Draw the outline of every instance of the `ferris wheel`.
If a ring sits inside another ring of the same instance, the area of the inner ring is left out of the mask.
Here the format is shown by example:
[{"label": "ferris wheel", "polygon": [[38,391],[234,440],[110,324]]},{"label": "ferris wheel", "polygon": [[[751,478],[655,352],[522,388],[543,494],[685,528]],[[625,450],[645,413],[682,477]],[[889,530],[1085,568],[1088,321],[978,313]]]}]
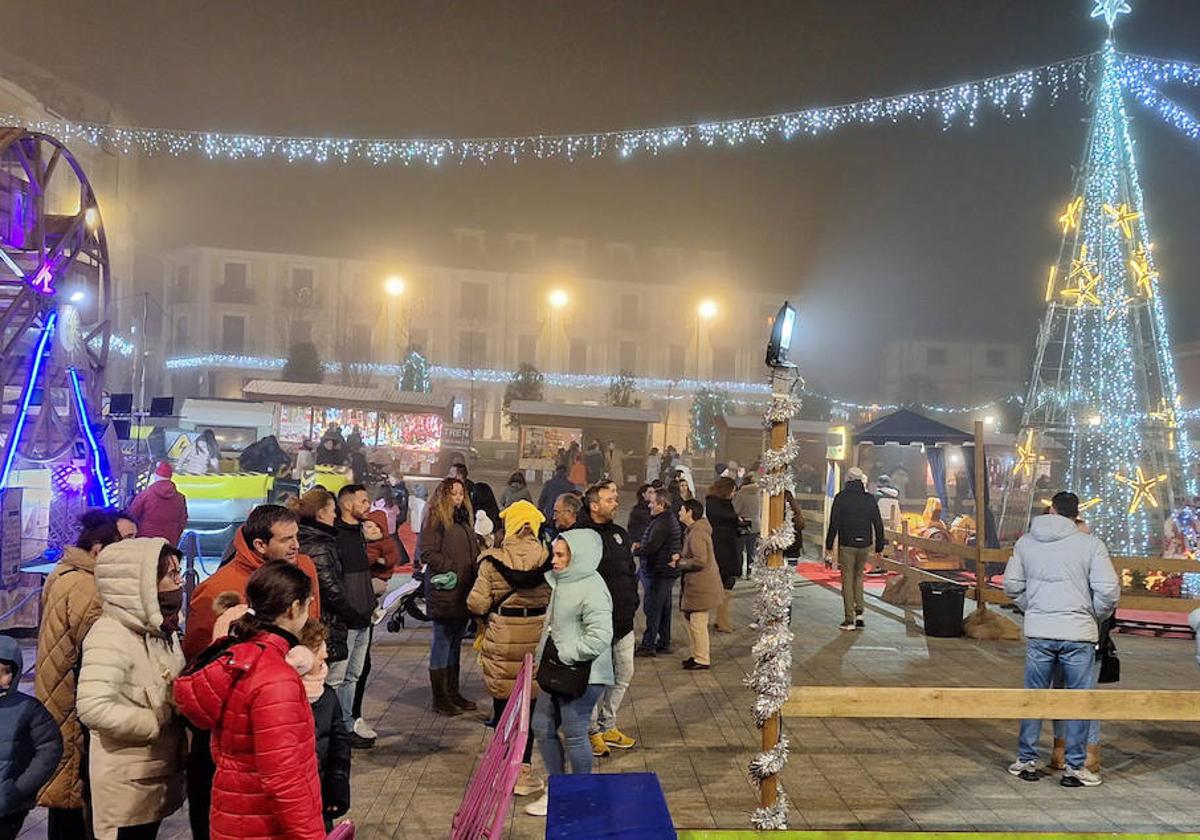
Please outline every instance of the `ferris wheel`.
[{"label": "ferris wheel", "polygon": [[109,318],[112,290],[107,242],[96,196],[80,164],[62,142],[49,135],[16,127],[0,127],[0,387],[3,393],[0,434],[6,434],[0,452],[0,491],[6,488],[14,469],[45,468],[68,461],[87,462],[83,473],[90,495],[97,503],[110,504],[111,491],[106,476],[105,458],[97,443],[91,420],[100,403],[103,370],[107,361],[111,332]]}]

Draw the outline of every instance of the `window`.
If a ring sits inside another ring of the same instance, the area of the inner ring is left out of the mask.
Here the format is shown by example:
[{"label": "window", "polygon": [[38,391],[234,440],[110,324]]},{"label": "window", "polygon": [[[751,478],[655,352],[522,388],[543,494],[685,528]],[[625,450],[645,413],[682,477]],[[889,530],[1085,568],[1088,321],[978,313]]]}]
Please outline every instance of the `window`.
[{"label": "window", "polygon": [[537,337],[530,335],[523,335],[518,337],[517,360],[518,364],[523,363],[536,364]]},{"label": "window", "polygon": [[1001,348],[987,348],[985,361],[987,368],[1002,369],[1007,366],[1007,352]]},{"label": "window", "polygon": [[175,352],[184,351],[190,349],[190,339],[188,333],[188,320],[187,316],[179,316],[174,319],[173,336],[173,348]]},{"label": "window", "polygon": [[667,378],[680,378],[684,376],[685,372],[685,362],[686,354],[685,347],[680,345],[671,345],[668,350],[668,359],[667,370],[665,371]]},{"label": "window", "polygon": [[349,337],[349,357],[348,361],[353,363],[368,362],[372,360],[372,346],[373,330],[370,324],[360,323],[352,326],[352,331]]},{"label": "window", "polygon": [[507,238],[510,251],[515,257],[526,259],[531,259],[534,255],[534,236],[526,234],[509,234]]},{"label": "window", "polygon": [[482,366],[486,360],[486,334],[475,331],[463,331],[459,335],[458,362],[460,366],[473,369]]},{"label": "window", "polygon": [[569,361],[568,365],[570,373],[581,374],[587,374],[587,343],[585,339],[581,338],[571,338],[569,348]]},{"label": "window", "polygon": [[565,238],[559,240],[558,249],[561,256],[566,259],[574,261],[581,261],[585,258],[586,252],[586,241],[579,239]]},{"label": "window", "polygon": [[483,320],[488,317],[488,286],[483,283],[465,281],[461,285],[461,292],[459,312],[460,316],[468,319]]},{"label": "window", "polygon": [[307,320],[295,320],[291,322],[289,330],[290,342],[292,346],[299,344],[308,343],[312,341],[312,322]]},{"label": "window", "polygon": [[618,318],[617,326],[627,329],[640,329],[641,323],[641,310],[639,296],[635,294],[621,294],[619,300]]},{"label": "window", "polygon": [[484,231],[476,229],[460,228],[454,231],[456,243],[466,251],[472,252],[476,254],[483,254],[485,249],[484,246]]},{"label": "window", "polygon": [[927,357],[926,361],[928,366],[946,366],[948,363],[948,352],[946,347],[929,347],[927,350]]},{"label": "window", "polygon": [[669,271],[677,271],[681,269],[683,264],[683,254],[681,249],[674,247],[660,247],[656,249],[656,257],[661,267]]},{"label": "window", "polygon": [[245,331],[246,321],[244,317],[225,315],[222,319],[222,339],[221,344],[222,352],[229,354],[242,354],[246,352]]},{"label": "window", "polygon": [[190,270],[188,265],[181,265],[176,268],[173,286],[172,285],[171,300],[175,303],[191,303],[191,297]]},{"label": "window", "polygon": [[314,271],[310,268],[292,268],[291,273],[291,287],[293,298],[298,304],[307,305],[312,303],[314,292]]},{"label": "window", "polygon": [[224,284],[229,291],[236,292],[244,292],[247,288],[247,273],[248,266],[244,263],[224,263]]},{"label": "window", "polygon": [[627,243],[612,242],[607,245],[609,256],[614,265],[621,267],[632,267],[634,263],[634,251],[633,246]]},{"label": "window", "polygon": [[619,371],[633,373],[637,370],[637,343],[633,341],[621,341],[619,345]]},{"label": "window", "polygon": [[712,374],[714,380],[736,380],[736,351],[731,348],[716,347],[712,352]]},{"label": "window", "polygon": [[429,342],[427,329],[410,329],[408,337],[409,349],[417,352],[427,356]]}]

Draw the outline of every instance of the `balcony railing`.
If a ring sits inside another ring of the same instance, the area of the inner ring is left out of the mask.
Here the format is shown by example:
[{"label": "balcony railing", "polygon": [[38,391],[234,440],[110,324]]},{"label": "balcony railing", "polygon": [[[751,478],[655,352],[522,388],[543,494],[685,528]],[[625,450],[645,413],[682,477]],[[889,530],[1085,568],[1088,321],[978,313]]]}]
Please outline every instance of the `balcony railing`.
[{"label": "balcony railing", "polygon": [[222,284],[215,287],[213,291],[213,300],[217,303],[253,305],[256,301],[256,297],[254,292],[251,288],[231,286]]}]

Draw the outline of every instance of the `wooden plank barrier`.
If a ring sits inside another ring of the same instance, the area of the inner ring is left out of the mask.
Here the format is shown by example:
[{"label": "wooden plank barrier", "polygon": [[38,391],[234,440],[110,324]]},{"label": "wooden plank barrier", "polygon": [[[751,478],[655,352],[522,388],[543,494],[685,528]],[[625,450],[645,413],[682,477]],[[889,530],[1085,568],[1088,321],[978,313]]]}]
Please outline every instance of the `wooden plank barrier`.
[{"label": "wooden plank barrier", "polygon": [[807,718],[1007,719],[1199,721],[1200,717],[1200,691],[1165,690],[1069,690],[1004,688],[811,686],[793,686],[783,709],[784,717]]}]

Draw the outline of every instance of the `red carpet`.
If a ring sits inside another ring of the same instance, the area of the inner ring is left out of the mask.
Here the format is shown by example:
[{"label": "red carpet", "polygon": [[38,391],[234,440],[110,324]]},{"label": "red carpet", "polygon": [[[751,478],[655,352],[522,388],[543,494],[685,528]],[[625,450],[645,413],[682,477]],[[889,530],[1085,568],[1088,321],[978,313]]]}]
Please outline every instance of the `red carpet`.
[{"label": "red carpet", "polygon": [[[841,574],[837,568],[826,568],[823,563],[802,561],[796,564],[796,572],[811,582],[821,585],[827,585],[840,590],[841,586]],[[882,592],[888,578],[884,576],[864,576],[864,590]]]}]

